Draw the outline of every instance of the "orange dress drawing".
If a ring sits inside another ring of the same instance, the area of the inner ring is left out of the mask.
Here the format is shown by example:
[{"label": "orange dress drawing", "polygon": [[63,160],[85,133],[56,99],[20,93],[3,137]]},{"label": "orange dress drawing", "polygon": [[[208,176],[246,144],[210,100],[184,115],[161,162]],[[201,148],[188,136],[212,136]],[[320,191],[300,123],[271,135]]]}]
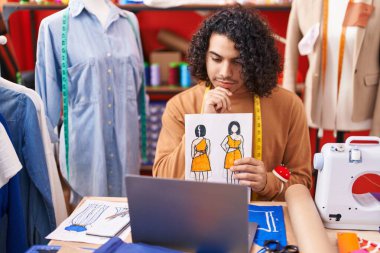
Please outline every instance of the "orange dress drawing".
[{"label": "orange dress drawing", "polygon": [[195,147],[196,154],[200,154],[192,159],[191,171],[194,172],[202,172],[211,171],[211,168],[209,158],[206,151],[207,149],[206,139],[202,139]]},{"label": "orange dress drawing", "polygon": [[229,149],[227,150],[234,149],[231,151],[227,152],[225,159],[225,164],[224,168],[226,169],[230,169],[232,166],[235,160],[243,158],[240,150],[239,147],[241,143],[241,140],[236,140],[232,139],[230,135],[229,135],[227,136],[228,140],[227,145],[228,143]]}]

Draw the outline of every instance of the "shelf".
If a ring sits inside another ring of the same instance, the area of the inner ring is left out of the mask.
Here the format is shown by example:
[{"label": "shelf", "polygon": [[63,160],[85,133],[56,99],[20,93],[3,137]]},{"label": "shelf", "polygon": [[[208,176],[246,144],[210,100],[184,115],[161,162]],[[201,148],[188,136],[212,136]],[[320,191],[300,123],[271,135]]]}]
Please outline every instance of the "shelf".
[{"label": "shelf", "polygon": [[153,165],[142,164],[140,168],[140,175],[147,175],[151,176],[152,174],[152,169]]},{"label": "shelf", "polygon": [[[63,9],[68,5],[52,3],[46,4],[29,3],[23,4],[17,3],[11,2],[13,3],[5,3],[3,6],[3,17],[5,24],[8,30],[8,21],[11,14],[17,11],[24,10],[36,11],[39,10],[59,10]],[[117,5],[122,9],[128,10],[136,13],[140,11],[161,11],[170,10],[193,11],[200,11],[215,10],[225,7],[222,5],[214,5],[210,4],[204,5],[186,5],[164,9],[151,7],[141,4],[129,4],[125,5]],[[283,4],[246,4],[245,6],[251,7],[260,10],[268,10],[275,11],[273,10],[282,11],[289,10],[291,7],[291,3],[287,3]]]},{"label": "shelf", "polygon": [[165,101],[169,99],[175,95],[187,89],[188,88],[184,88],[177,86],[160,86],[156,87],[148,86],[147,88],[146,86],[146,91],[148,94],[150,98],[150,99],[155,101],[160,100]]},{"label": "shelf", "polygon": [[184,88],[176,86],[160,86],[156,87],[148,86],[147,85],[146,90],[149,94],[163,94],[171,93],[176,94],[183,91],[187,89],[188,88]]}]

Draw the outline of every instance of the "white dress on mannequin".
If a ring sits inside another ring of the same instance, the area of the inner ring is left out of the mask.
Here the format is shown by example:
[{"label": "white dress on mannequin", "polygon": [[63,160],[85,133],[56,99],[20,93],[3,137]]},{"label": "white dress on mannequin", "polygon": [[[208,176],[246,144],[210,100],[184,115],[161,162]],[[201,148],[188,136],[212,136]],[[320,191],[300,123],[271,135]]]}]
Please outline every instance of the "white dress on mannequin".
[{"label": "white dress on mannequin", "polygon": [[370,129],[372,120],[370,119],[359,122],[353,122],[352,119],[354,88],[354,82],[352,73],[354,72],[354,46],[356,42],[357,34],[359,28],[351,26],[347,27],[345,36],[346,40],[344,51],[339,94],[338,94],[338,69],[339,49],[340,37],[342,30],[342,25],[349,0],[340,0],[338,1],[329,1],[329,10],[334,10],[334,15],[329,15],[328,22],[328,27],[327,64],[325,82],[326,87],[325,94],[321,94],[319,103],[322,105],[322,125],[309,124],[313,127],[319,127],[330,130],[350,131],[365,130]]}]

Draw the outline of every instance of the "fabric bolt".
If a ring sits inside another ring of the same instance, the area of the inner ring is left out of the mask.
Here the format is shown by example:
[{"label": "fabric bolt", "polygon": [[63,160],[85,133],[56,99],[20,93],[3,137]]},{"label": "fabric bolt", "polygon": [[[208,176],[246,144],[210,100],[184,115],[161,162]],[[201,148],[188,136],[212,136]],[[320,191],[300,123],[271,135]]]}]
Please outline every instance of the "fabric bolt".
[{"label": "fabric bolt", "polygon": [[[292,175],[289,181],[285,185],[286,188],[293,184],[299,183],[310,187],[311,181],[310,141],[306,118],[303,107],[302,101],[294,94],[282,88],[278,87],[274,89],[269,97],[260,98],[261,114],[262,112],[263,145],[262,149],[263,155],[263,161],[267,170],[267,183],[265,187],[258,195],[260,200],[268,200],[274,198],[281,190],[281,181],[271,171],[280,164],[286,164],[291,171]],[[201,83],[175,96],[168,102],[164,113],[162,117],[162,127],[157,146],[155,161],[153,168],[153,175],[158,177],[173,178],[184,178],[185,172],[185,130],[184,123],[185,114],[194,114],[201,113],[201,108],[205,91],[205,83]],[[235,95],[230,96],[232,113],[253,113],[254,105],[253,95],[248,92],[243,94]],[[284,200],[285,190],[274,199],[276,200]],[[254,143],[255,137],[253,132],[252,141]]]},{"label": "fabric bolt", "polygon": [[11,82],[5,79],[1,78],[0,79],[1,86],[18,92],[26,94],[32,101],[36,109],[39,125],[41,130],[41,134],[43,143],[49,176],[50,185],[55,215],[56,223],[57,226],[66,219],[68,215],[62,187],[59,176],[58,171],[57,165],[54,154],[54,147],[50,139],[46,121],[46,117],[43,103],[39,95],[33,90],[17,84]]},{"label": "fabric bolt", "polygon": [[22,166],[15,151],[13,146],[3,125],[4,124],[0,124],[0,188],[4,186],[9,180],[11,178],[21,170]]},{"label": "fabric bolt", "polygon": [[[135,29],[139,32],[137,20],[134,14],[119,9],[109,1],[110,12],[104,29],[95,15],[87,11],[82,0],[74,0],[69,3],[69,16],[67,41],[68,61],[68,88],[69,150],[70,176],[67,175],[65,158],[64,135],[60,136],[60,166],[62,173],[68,180],[73,190],[82,196],[94,195],[99,196],[126,196],[124,178],[125,174],[138,174],[140,167],[140,151],[138,104],[138,94],[142,90],[143,62],[140,41],[135,35],[129,19],[134,25]],[[57,126],[60,117],[62,84],[61,79],[61,39],[63,10],[46,18],[41,22],[37,46],[36,79],[36,87],[45,105],[49,130],[52,134],[52,129]]]},{"label": "fabric bolt", "polygon": [[0,112],[3,116],[8,124],[12,138],[12,143],[16,151],[23,168],[20,172],[20,181],[21,199],[27,230],[27,235],[28,245],[41,244],[48,243],[44,237],[53,230],[55,229],[56,225],[52,201],[50,185],[41,134],[36,110],[32,101],[27,95],[13,91],[5,88],[0,85]]}]

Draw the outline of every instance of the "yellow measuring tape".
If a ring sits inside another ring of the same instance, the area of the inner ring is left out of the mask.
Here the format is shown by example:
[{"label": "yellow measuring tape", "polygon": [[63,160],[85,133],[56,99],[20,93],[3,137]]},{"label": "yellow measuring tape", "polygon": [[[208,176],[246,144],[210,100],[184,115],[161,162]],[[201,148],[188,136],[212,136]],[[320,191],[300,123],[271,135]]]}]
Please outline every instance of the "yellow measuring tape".
[{"label": "yellow measuring tape", "polygon": [[254,133],[255,137],[254,148],[254,158],[259,159],[257,160],[262,160],[262,122],[261,111],[260,100],[259,96],[255,95],[254,96]]},{"label": "yellow measuring tape", "polygon": [[[260,99],[258,95],[254,95],[254,149],[253,156],[255,159],[262,160],[262,145],[263,141],[262,134],[262,121],[261,110]],[[203,109],[204,107],[206,94],[210,91],[210,86],[207,86],[205,90],[204,96],[202,102],[201,113],[203,113]],[[251,200],[256,200],[257,198],[257,194],[253,193],[251,197]]]},{"label": "yellow measuring tape", "polygon": [[[253,156],[255,159],[262,160],[262,124],[261,109],[260,100],[259,96],[255,95],[254,96],[254,151]],[[203,112],[206,94],[210,91],[210,86],[207,86],[205,90],[205,91],[202,103],[201,112],[202,114]]]}]

